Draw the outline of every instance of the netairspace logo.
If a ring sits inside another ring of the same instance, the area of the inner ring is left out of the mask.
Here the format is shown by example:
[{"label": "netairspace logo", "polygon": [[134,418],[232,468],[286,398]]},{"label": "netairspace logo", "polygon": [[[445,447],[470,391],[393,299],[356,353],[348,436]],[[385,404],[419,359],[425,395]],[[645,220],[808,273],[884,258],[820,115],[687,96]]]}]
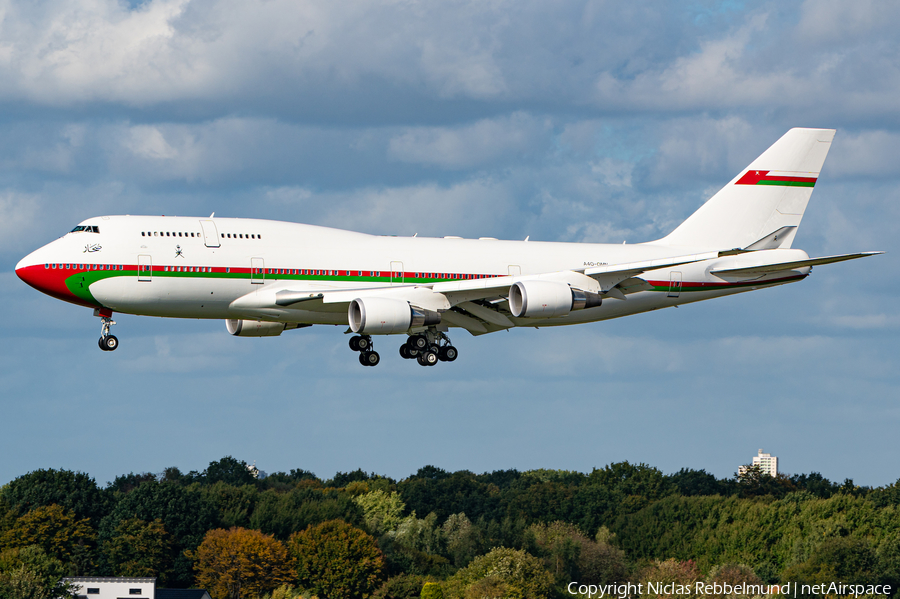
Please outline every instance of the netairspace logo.
[{"label": "netairspace logo", "polygon": [[646,594],[659,595],[745,595],[749,596],[770,595],[781,595],[795,598],[799,595],[834,595],[859,597],[863,595],[891,595],[891,585],[854,585],[835,582],[812,585],[792,583],[766,585],[717,583],[698,582],[692,585],[675,583],[616,583],[605,585],[589,585],[572,582],[566,587],[569,594],[598,599],[609,598],[628,599]]}]

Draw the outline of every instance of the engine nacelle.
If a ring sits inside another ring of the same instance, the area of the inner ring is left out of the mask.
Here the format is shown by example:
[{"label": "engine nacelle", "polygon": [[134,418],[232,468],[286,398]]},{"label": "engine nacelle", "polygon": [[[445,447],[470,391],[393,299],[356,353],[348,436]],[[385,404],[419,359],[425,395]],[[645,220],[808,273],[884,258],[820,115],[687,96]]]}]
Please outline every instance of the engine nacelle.
[{"label": "engine nacelle", "polygon": [[348,314],[350,328],[354,333],[367,334],[399,334],[408,332],[413,328],[439,324],[441,320],[439,313],[414,307],[407,302],[399,299],[374,297],[352,299],[349,307]]},{"label": "engine nacelle", "polygon": [[257,337],[278,336],[287,328],[285,323],[250,320],[227,319],[226,322],[227,330],[231,335],[245,337]]},{"label": "engine nacelle", "polygon": [[564,283],[552,281],[534,280],[518,281],[511,286],[509,294],[509,305],[513,316],[530,318],[534,317],[549,318],[567,315],[571,311],[601,306],[602,300],[600,294],[575,289]]}]

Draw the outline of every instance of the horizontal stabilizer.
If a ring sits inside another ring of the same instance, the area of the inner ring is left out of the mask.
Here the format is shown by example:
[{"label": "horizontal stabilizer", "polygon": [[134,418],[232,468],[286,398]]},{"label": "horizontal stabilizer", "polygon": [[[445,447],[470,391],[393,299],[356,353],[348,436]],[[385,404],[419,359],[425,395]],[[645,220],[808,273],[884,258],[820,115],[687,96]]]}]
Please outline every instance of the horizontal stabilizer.
[{"label": "horizontal stabilizer", "polygon": [[760,265],[748,267],[716,270],[709,271],[712,274],[721,277],[745,277],[749,278],[762,276],[773,273],[845,261],[885,253],[880,251],[874,251],[815,258],[803,260]]}]

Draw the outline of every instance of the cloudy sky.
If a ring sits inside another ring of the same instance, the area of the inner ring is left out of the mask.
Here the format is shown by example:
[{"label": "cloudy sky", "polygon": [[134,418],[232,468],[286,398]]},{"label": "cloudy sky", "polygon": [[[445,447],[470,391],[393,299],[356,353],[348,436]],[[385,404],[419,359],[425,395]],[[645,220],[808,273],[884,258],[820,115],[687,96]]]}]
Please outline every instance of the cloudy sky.
[{"label": "cloudy sky", "polygon": [[[5,308],[0,353],[0,484],[39,467],[87,471],[102,484],[126,472],[201,469],[229,454],[270,471],[306,468],[325,478],[357,467],[402,479],[428,463],[450,470],[558,468],[585,471],[617,461],[645,462],[669,473],[688,466],[729,477],[762,448],[780,457],[782,470],[882,486],[900,479],[900,342],[897,234],[900,212],[900,4],[891,1],[715,2],[316,0],[1,0],[0,13],[0,298]],[[87,309],[60,303],[27,287],[12,273],[18,259],[90,216],[122,213],[237,216],[290,220],[385,234],[636,243],[664,236],[791,126],[836,127],[837,135],[794,245],[814,255],[885,249],[887,255],[820,268],[799,284],[613,321],[556,330],[517,330],[477,338],[456,331],[460,360],[428,369],[395,356],[397,343],[381,340],[382,365],[362,369],[335,327],[312,328],[263,339],[230,338],[223,323],[117,316],[118,352],[98,351],[99,322]]]}]

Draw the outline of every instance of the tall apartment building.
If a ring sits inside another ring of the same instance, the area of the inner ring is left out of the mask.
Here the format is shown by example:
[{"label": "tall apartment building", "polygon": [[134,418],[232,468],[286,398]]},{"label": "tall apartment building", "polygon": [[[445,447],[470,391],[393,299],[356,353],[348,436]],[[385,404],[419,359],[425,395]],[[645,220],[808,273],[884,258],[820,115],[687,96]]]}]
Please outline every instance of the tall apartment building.
[{"label": "tall apartment building", "polygon": [[[760,471],[765,474],[775,477],[778,473],[778,457],[764,452],[762,448],[758,450],[758,455],[752,458],[752,466],[760,466]],[[743,475],[747,471],[747,466],[739,466],[739,475]]]}]

